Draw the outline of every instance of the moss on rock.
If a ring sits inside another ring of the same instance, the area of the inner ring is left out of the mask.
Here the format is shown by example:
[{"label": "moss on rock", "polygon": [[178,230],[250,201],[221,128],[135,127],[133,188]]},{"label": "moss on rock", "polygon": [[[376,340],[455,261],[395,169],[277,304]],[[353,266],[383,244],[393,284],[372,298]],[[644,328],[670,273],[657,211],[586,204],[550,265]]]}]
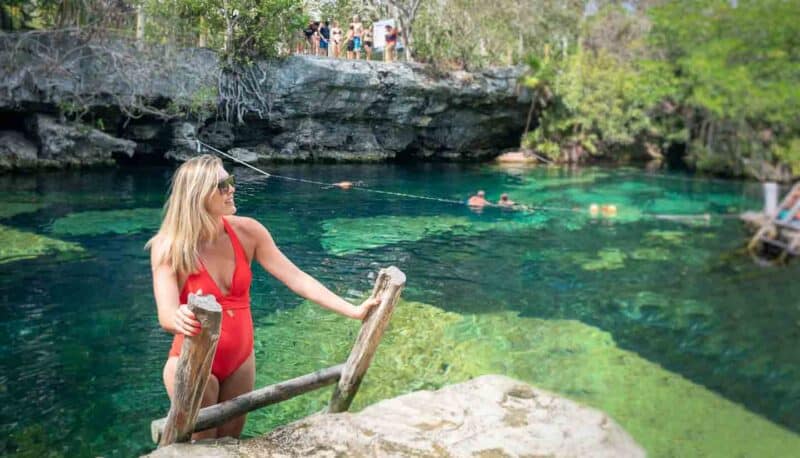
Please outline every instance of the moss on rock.
[{"label": "moss on rock", "polygon": [[544,213],[527,213],[519,212],[493,221],[475,220],[458,216],[383,216],[363,218],[340,218],[327,220],[322,224],[324,232],[321,239],[322,246],[329,252],[336,255],[345,255],[402,242],[411,242],[434,236],[445,234],[460,236],[475,235],[492,230],[507,232],[536,227],[543,227],[551,217]]},{"label": "moss on rock", "polygon": [[49,254],[64,255],[76,255],[86,251],[78,244],[54,239],[34,233],[21,231],[16,229],[4,226],[0,226],[0,264],[26,259],[32,259],[40,256]]},{"label": "moss on rock", "polygon": [[[686,379],[617,346],[609,333],[576,321],[526,318],[511,312],[476,315],[460,315],[417,302],[400,302],[351,410],[357,410],[377,401],[419,389],[434,389],[484,374],[500,373],[564,395],[607,412],[655,457],[680,456],[789,456],[800,447],[800,437]],[[276,313],[258,325],[256,331],[257,385],[262,386],[345,361],[358,330],[359,323],[337,316],[309,303],[303,303],[297,308]],[[248,435],[261,434],[277,426],[324,408],[330,396],[331,389],[323,389],[251,414],[246,429]]]},{"label": "moss on rock", "polygon": [[7,201],[0,205],[0,219],[10,218],[19,214],[30,213],[37,211],[47,205],[39,202],[27,202]]},{"label": "moss on rock", "polygon": [[75,236],[96,235],[107,233],[127,234],[157,229],[160,223],[161,209],[151,208],[137,208],[133,209],[102,211],[90,211],[73,213],[58,219],[52,225],[51,230],[54,234]]}]

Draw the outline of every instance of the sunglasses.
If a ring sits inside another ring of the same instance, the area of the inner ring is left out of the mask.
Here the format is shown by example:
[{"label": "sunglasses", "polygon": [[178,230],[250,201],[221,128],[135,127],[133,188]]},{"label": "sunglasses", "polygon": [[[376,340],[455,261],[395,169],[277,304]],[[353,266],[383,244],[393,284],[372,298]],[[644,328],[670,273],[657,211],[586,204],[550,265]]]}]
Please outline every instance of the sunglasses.
[{"label": "sunglasses", "polygon": [[227,193],[231,188],[231,187],[235,186],[235,179],[233,175],[230,175],[224,179],[219,181],[217,187],[221,193]]}]

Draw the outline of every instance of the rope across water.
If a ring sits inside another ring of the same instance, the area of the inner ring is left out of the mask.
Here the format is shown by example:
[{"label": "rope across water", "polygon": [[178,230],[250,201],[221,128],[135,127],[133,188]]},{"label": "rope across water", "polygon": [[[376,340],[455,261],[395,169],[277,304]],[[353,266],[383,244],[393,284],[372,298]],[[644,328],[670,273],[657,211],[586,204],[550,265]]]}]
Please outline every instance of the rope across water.
[{"label": "rope across water", "polygon": [[[237,163],[245,166],[267,177],[327,187],[338,187],[339,183],[331,183],[295,177],[283,176],[267,172],[244,161],[230,154],[224,152],[200,141],[196,139],[197,149],[197,153],[202,153],[203,148],[210,150]],[[353,183],[352,189],[377,194],[388,195],[405,198],[426,200],[462,206],[466,204],[463,200],[459,200],[436,197],[407,193],[374,189],[366,187],[357,183]],[[583,213],[579,210],[565,207],[541,206],[525,206],[522,211],[544,210],[549,211],[561,211]],[[497,204],[489,203],[485,207],[492,207],[505,208]]]},{"label": "rope across water", "polygon": [[[339,187],[340,183],[330,183],[302,178],[279,175],[267,172],[242,160],[235,156],[220,150],[199,140],[184,140],[188,143],[196,143],[198,154],[202,153],[204,148],[214,152],[239,164],[249,168],[267,177],[296,182],[326,187]],[[352,189],[365,192],[411,199],[425,200],[464,206],[465,202],[460,200],[383,190],[369,188],[357,183],[352,183]],[[739,218],[739,214],[716,214],[712,215],[708,213],[700,214],[667,214],[641,213],[645,216],[663,220],[684,221],[699,220],[710,221],[712,217],[717,218]],[[539,211],[566,212],[580,214],[584,214],[587,210],[575,208],[552,206],[517,205],[513,208],[518,211],[529,212]],[[487,203],[485,207],[507,208],[493,203]]]}]

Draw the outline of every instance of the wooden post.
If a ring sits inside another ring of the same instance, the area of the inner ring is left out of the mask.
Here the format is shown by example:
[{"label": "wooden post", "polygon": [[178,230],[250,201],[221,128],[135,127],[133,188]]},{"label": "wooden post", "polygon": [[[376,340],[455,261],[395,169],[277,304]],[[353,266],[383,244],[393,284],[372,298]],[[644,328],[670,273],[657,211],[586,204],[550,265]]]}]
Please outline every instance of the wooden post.
[{"label": "wooden post", "polygon": [[[287,400],[305,393],[337,382],[341,375],[344,364],[340,364],[308,374],[242,394],[230,400],[201,409],[195,424],[195,431],[200,431],[218,426],[232,418],[237,417],[250,411]],[[162,418],[151,422],[151,434],[153,442],[158,443],[163,434],[166,418]]]},{"label": "wooden post", "polygon": [[175,442],[184,442],[189,440],[194,429],[203,395],[208,381],[214,356],[219,338],[222,318],[222,309],[213,295],[201,295],[189,294],[188,306],[201,324],[201,331],[197,336],[184,338],[175,374],[174,395],[159,446],[169,445]]},{"label": "wooden post", "polygon": [[764,198],[764,214],[769,218],[773,217],[777,213],[778,205],[778,188],[777,183],[773,182],[763,182]]},{"label": "wooden post", "polygon": [[144,10],[144,5],[140,4],[136,8],[136,32],[135,36],[137,47],[143,47],[146,22],[146,14]]},{"label": "wooden post", "polygon": [[361,329],[354,346],[349,356],[328,407],[328,413],[335,413],[347,411],[353,399],[368,368],[406,282],[405,274],[396,267],[392,266],[380,271],[371,296],[381,298],[381,303],[372,310],[362,325]]}]

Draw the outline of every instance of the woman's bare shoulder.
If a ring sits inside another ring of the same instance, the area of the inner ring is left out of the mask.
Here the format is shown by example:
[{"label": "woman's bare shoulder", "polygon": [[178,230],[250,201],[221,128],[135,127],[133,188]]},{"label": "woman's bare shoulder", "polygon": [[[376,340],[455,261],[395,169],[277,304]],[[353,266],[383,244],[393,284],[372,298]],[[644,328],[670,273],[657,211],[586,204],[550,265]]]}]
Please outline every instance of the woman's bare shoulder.
[{"label": "woman's bare shoulder", "polygon": [[250,235],[256,235],[258,232],[266,230],[263,224],[251,217],[239,216],[232,215],[225,217],[228,221],[237,231]]},{"label": "woman's bare shoulder", "polygon": [[250,251],[265,239],[265,234],[268,235],[267,239],[270,239],[269,232],[263,224],[254,218],[238,216],[230,216],[225,218],[227,219],[234,229],[244,245],[248,248],[248,252]]}]

